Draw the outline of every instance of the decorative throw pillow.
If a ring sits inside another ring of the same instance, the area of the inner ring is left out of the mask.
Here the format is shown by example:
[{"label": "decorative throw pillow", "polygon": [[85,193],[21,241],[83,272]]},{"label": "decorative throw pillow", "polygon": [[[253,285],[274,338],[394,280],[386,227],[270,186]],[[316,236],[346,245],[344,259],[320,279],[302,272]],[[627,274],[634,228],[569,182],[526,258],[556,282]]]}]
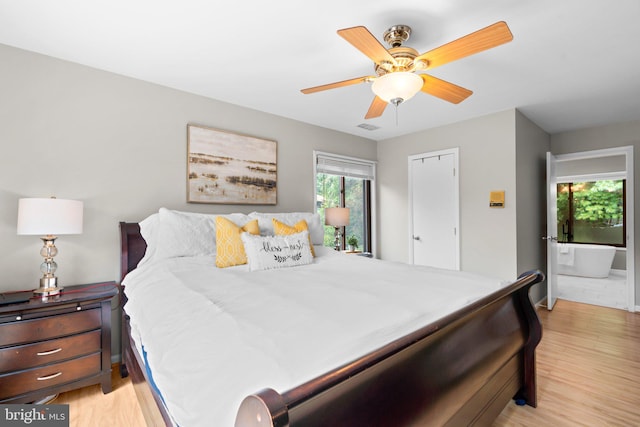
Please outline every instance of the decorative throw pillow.
[{"label": "decorative throw pillow", "polygon": [[[302,232],[303,231],[308,231],[308,224],[304,219],[299,221],[292,226],[286,224],[280,221],[275,218],[272,219],[274,233],[276,236],[283,235],[290,235]],[[311,241],[311,237],[309,234],[309,245],[312,256],[315,257],[315,254],[312,242]]]},{"label": "decorative throw pillow", "polygon": [[250,221],[241,227],[230,220],[219,215],[216,219],[216,241],[217,245],[216,262],[216,266],[221,268],[244,264],[248,262],[241,236],[242,233],[247,232],[258,236],[260,232],[257,219]]},{"label": "decorative throw pillow", "polygon": [[304,231],[296,234],[277,236],[257,236],[246,233],[241,234],[248,260],[250,270],[253,271],[297,266],[309,264],[313,262],[313,258],[310,252],[308,231]]}]

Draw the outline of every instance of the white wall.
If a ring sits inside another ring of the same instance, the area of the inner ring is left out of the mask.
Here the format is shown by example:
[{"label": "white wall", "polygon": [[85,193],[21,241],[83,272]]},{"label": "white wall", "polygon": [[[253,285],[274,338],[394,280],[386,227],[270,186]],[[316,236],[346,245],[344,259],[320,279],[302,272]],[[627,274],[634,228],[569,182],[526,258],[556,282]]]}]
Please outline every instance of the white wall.
[{"label": "white wall", "polygon": [[[589,128],[555,134],[551,136],[551,151],[555,154],[562,154],[616,147],[634,146],[634,177],[640,177],[640,162],[638,158],[640,154],[640,121],[632,121]],[[640,202],[640,185],[635,184],[634,189],[634,222],[635,226],[634,239],[637,248],[640,241]],[[636,273],[635,291],[636,297],[636,306],[640,306],[640,274]],[[635,271],[640,272],[640,257],[636,252],[635,263]]]},{"label": "white wall", "polygon": [[[82,200],[85,205],[84,234],[76,236],[61,236],[57,243],[60,282],[66,285],[104,280],[117,280],[119,276],[119,220],[139,221],[162,206],[184,210],[212,212],[313,210],[313,149],[376,160],[376,145],[373,141],[313,126],[79,65],[0,45],[0,142],[2,155],[0,161],[0,269],[6,279],[0,282],[0,291],[35,288],[38,284],[41,243],[37,236],[16,236],[17,200],[22,197],[56,197]],[[278,141],[278,206],[250,206],[186,204],[186,127],[187,123],[195,123]]]},{"label": "white wall", "polygon": [[[516,230],[516,131],[515,110],[508,110],[479,118],[378,142],[378,158],[379,254],[382,259],[404,262],[408,260],[409,233],[408,226],[408,175],[407,156],[455,147],[459,147],[460,172],[461,270],[488,274],[510,280],[518,276]],[[489,208],[489,193],[495,190],[505,190],[505,209]]]}]

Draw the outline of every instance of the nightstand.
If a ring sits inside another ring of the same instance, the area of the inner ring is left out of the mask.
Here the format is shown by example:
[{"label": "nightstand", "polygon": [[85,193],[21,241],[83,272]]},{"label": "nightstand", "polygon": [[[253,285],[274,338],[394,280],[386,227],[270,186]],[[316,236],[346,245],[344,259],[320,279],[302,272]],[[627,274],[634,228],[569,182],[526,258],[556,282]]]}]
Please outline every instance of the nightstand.
[{"label": "nightstand", "polygon": [[[26,302],[0,306],[0,403],[24,403],[33,402],[50,395],[100,383],[104,394],[111,392],[111,299],[119,292],[115,282],[102,282],[94,284],[65,287],[60,295],[50,297],[46,300],[35,297]],[[26,296],[33,291],[25,291]]]}]

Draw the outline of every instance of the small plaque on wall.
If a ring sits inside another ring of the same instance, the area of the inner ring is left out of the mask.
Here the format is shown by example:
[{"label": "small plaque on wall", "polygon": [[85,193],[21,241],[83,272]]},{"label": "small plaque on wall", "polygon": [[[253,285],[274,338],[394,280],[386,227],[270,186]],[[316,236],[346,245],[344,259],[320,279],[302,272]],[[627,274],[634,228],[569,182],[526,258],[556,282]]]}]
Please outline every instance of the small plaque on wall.
[{"label": "small plaque on wall", "polygon": [[505,198],[505,191],[491,191],[490,194],[490,202],[489,206],[492,208],[504,208]]}]

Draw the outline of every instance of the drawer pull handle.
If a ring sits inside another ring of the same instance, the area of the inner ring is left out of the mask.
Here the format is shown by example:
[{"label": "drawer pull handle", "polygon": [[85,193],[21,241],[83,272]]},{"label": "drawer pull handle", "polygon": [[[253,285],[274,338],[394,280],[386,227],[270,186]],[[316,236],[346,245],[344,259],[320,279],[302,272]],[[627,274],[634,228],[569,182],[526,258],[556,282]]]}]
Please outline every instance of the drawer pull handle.
[{"label": "drawer pull handle", "polygon": [[52,379],[57,377],[63,374],[61,373],[63,372],[58,372],[56,373],[51,375],[40,377],[37,378],[38,381],[43,381]]},{"label": "drawer pull handle", "polygon": [[45,356],[57,353],[58,352],[62,351],[62,348],[58,348],[53,350],[48,351],[40,352],[37,353],[37,356]]}]

